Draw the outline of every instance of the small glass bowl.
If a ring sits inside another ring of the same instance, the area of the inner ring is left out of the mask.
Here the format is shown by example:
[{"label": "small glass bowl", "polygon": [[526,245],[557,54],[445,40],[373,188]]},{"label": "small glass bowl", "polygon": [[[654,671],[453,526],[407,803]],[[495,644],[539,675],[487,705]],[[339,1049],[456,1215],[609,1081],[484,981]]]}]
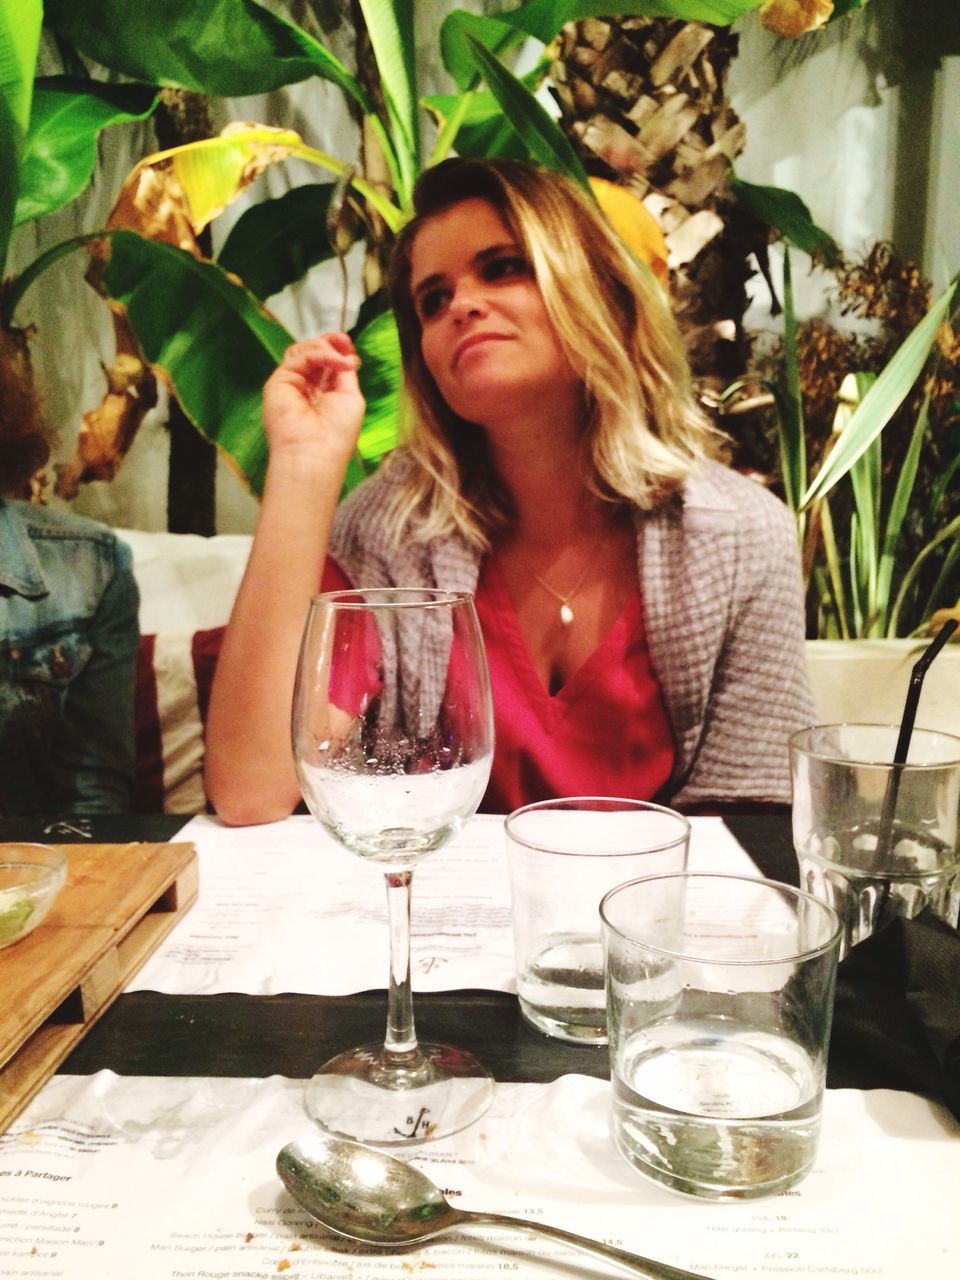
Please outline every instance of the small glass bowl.
[{"label": "small glass bowl", "polygon": [[39,844],[27,843],[0,843],[0,949],[18,941],[39,925],[48,913],[67,879],[67,857],[60,850]]}]

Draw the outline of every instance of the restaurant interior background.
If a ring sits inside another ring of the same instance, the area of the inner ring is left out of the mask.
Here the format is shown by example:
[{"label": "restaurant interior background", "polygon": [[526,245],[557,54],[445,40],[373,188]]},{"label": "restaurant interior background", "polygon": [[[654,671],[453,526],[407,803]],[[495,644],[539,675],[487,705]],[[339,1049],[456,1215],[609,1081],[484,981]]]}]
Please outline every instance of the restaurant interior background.
[{"label": "restaurant interior background", "polygon": [[[791,191],[805,203],[814,225],[827,233],[853,273],[880,244],[891,243],[899,256],[917,265],[938,298],[959,269],[960,219],[955,193],[960,187],[960,22],[950,0],[921,5],[912,0],[837,0],[833,21],[792,39],[766,29],[754,8],[732,23],[737,45],[724,70],[726,104],[744,128],[733,161],[737,180]],[[30,353],[46,409],[59,431],[57,462],[70,459],[83,415],[104,398],[104,370],[113,361],[113,333],[107,308],[85,281],[86,255],[73,252],[44,273],[17,304],[16,325],[34,327]],[[747,258],[744,384],[726,403],[735,407],[758,392],[766,407],[723,419],[747,468],[770,472],[782,484],[767,381],[782,376],[784,318],[771,303],[771,288],[784,302],[782,239],[770,234],[769,265]],[[159,147],[152,121],[113,125],[100,135],[92,184],[77,200],[14,231],[6,271],[14,276],[47,248],[103,225],[133,164]],[[74,509],[122,528],[167,529],[168,402],[161,386],[158,406],[147,413],[115,479],[83,484],[72,503]],[[796,316],[825,323],[801,352],[810,386],[833,384],[821,404],[808,406],[810,440],[829,429],[843,368],[834,333],[870,338],[884,322],[851,314],[839,292],[839,275],[795,247],[790,251]],[[312,146],[348,161],[358,157],[359,133],[340,88],[314,77],[257,97],[208,99],[212,125],[249,120],[294,129]],[[339,326],[343,288],[339,264],[330,260],[267,301],[268,309],[297,337]],[[253,204],[330,176],[297,158],[274,163],[210,225],[215,256],[237,220]],[[349,17],[317,0],[272,0],[267,6],[315,33],[349,68],[354,65],[355,33]],[[960,460],[960,424],[955,379],[945,393],[946,408],[927,432],[940,431],[921,464],[913,506]],[[448,0],[417,0],[414,8],[421,93],[451,90],[436,39],[443,20],[455,6]],[[233,468],[220,460],[216,468],[214,532],[247,534],[253,527],[257,503]],[[357,241],[347,254],[347,324],[352,323],[363,297],[364,244]],[[830,12],[830,0],[782,0],[787,20],[811,21]],[[868,291],[888,287],[894,310],[908,272],[894,265],[860,286]],[[39,70],[50,75],[65,67],[63,49],[47,31],[41,39]],[[939,519],[915,531],[912,554],[958,515],[948,502]],[[531,39],[511,63],[518,75],[534,67],[545,46]],[[911,14],[923,9],[923,48],[910,48]],[[907,447],[903,438],[883,455],[888,471]],[[942,365],[948,380],[958,369],[956,349]],[[555,100],[544,85],[538,99],[556,114]],[[810,635],[840,634],[818,626],[813,620]],[[90,0],[79,9],[95,12],[104,0]],[[516,7],[486,4],[486,13]],[[960,568],[953,563],[953,600]],[[59,504],[50,484],[45,499]],[[93,68],[96,77],[122,78]],[[53,15],[70,7],[50,3]]]}]

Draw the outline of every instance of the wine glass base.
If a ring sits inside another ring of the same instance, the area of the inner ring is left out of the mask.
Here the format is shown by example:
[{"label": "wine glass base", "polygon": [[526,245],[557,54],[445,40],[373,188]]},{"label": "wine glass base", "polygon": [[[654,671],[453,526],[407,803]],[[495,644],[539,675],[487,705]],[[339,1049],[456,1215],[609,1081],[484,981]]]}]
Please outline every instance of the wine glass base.
[{"label": "wine glass base", "polygon": [[412,1067],[385,1061],[383,1046],[376,1043],[347,1051],[325,1063],[307,1084],[305,1094],[306,1112],[330,1133],[379,1145],[411,1145],[444,1138],[471,1125],[487,1111],[493,1099],[494,1081],[484,1067],[468,1053],[446,1046],[422,1043]]}]

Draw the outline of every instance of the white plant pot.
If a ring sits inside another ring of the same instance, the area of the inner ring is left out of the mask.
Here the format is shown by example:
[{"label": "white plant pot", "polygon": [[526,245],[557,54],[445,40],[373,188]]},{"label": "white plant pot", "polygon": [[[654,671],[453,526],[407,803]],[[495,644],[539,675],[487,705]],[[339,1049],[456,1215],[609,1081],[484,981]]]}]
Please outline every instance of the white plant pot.
[{"label": "white plant pot", "polygon": [[[806,646],[809,670],[819,716],[822,723],[845,722],[900,723],[913,666],[923,652],[926,642],[906,639],[879,640],[807,641]],[[932,663],[925,676],[915,726],[960,735],[960,644],[948,644]]]}]

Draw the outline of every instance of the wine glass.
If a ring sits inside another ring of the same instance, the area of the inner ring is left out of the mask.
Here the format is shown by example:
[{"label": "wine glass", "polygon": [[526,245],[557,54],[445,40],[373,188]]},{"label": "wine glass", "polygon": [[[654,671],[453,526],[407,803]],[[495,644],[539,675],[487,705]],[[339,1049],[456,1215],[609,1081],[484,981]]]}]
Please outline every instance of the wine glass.
[{"label": "wine glass", "polygon": [[347,850],[382,865],[386,878],[390,939],[390,970],[386,1041],[345,1051],[321,1067],[306,1087],[307,1112],[333,1133],[381,1144],[421,1142],[455,1133],[481,1116],[492,1100],[493,1080],[469,1054],[440,1045],[418,1044],[414,1025],[410,973],[410,900],[413,869],[420,859],[447,842],[476,810],[487,786],[493,750],[493,716],[486,657],[471,595],[428,589],[376,588],[325,593],[314,597],[302,640],[293,705],[293,751],[302,792],[312,814]]}]

